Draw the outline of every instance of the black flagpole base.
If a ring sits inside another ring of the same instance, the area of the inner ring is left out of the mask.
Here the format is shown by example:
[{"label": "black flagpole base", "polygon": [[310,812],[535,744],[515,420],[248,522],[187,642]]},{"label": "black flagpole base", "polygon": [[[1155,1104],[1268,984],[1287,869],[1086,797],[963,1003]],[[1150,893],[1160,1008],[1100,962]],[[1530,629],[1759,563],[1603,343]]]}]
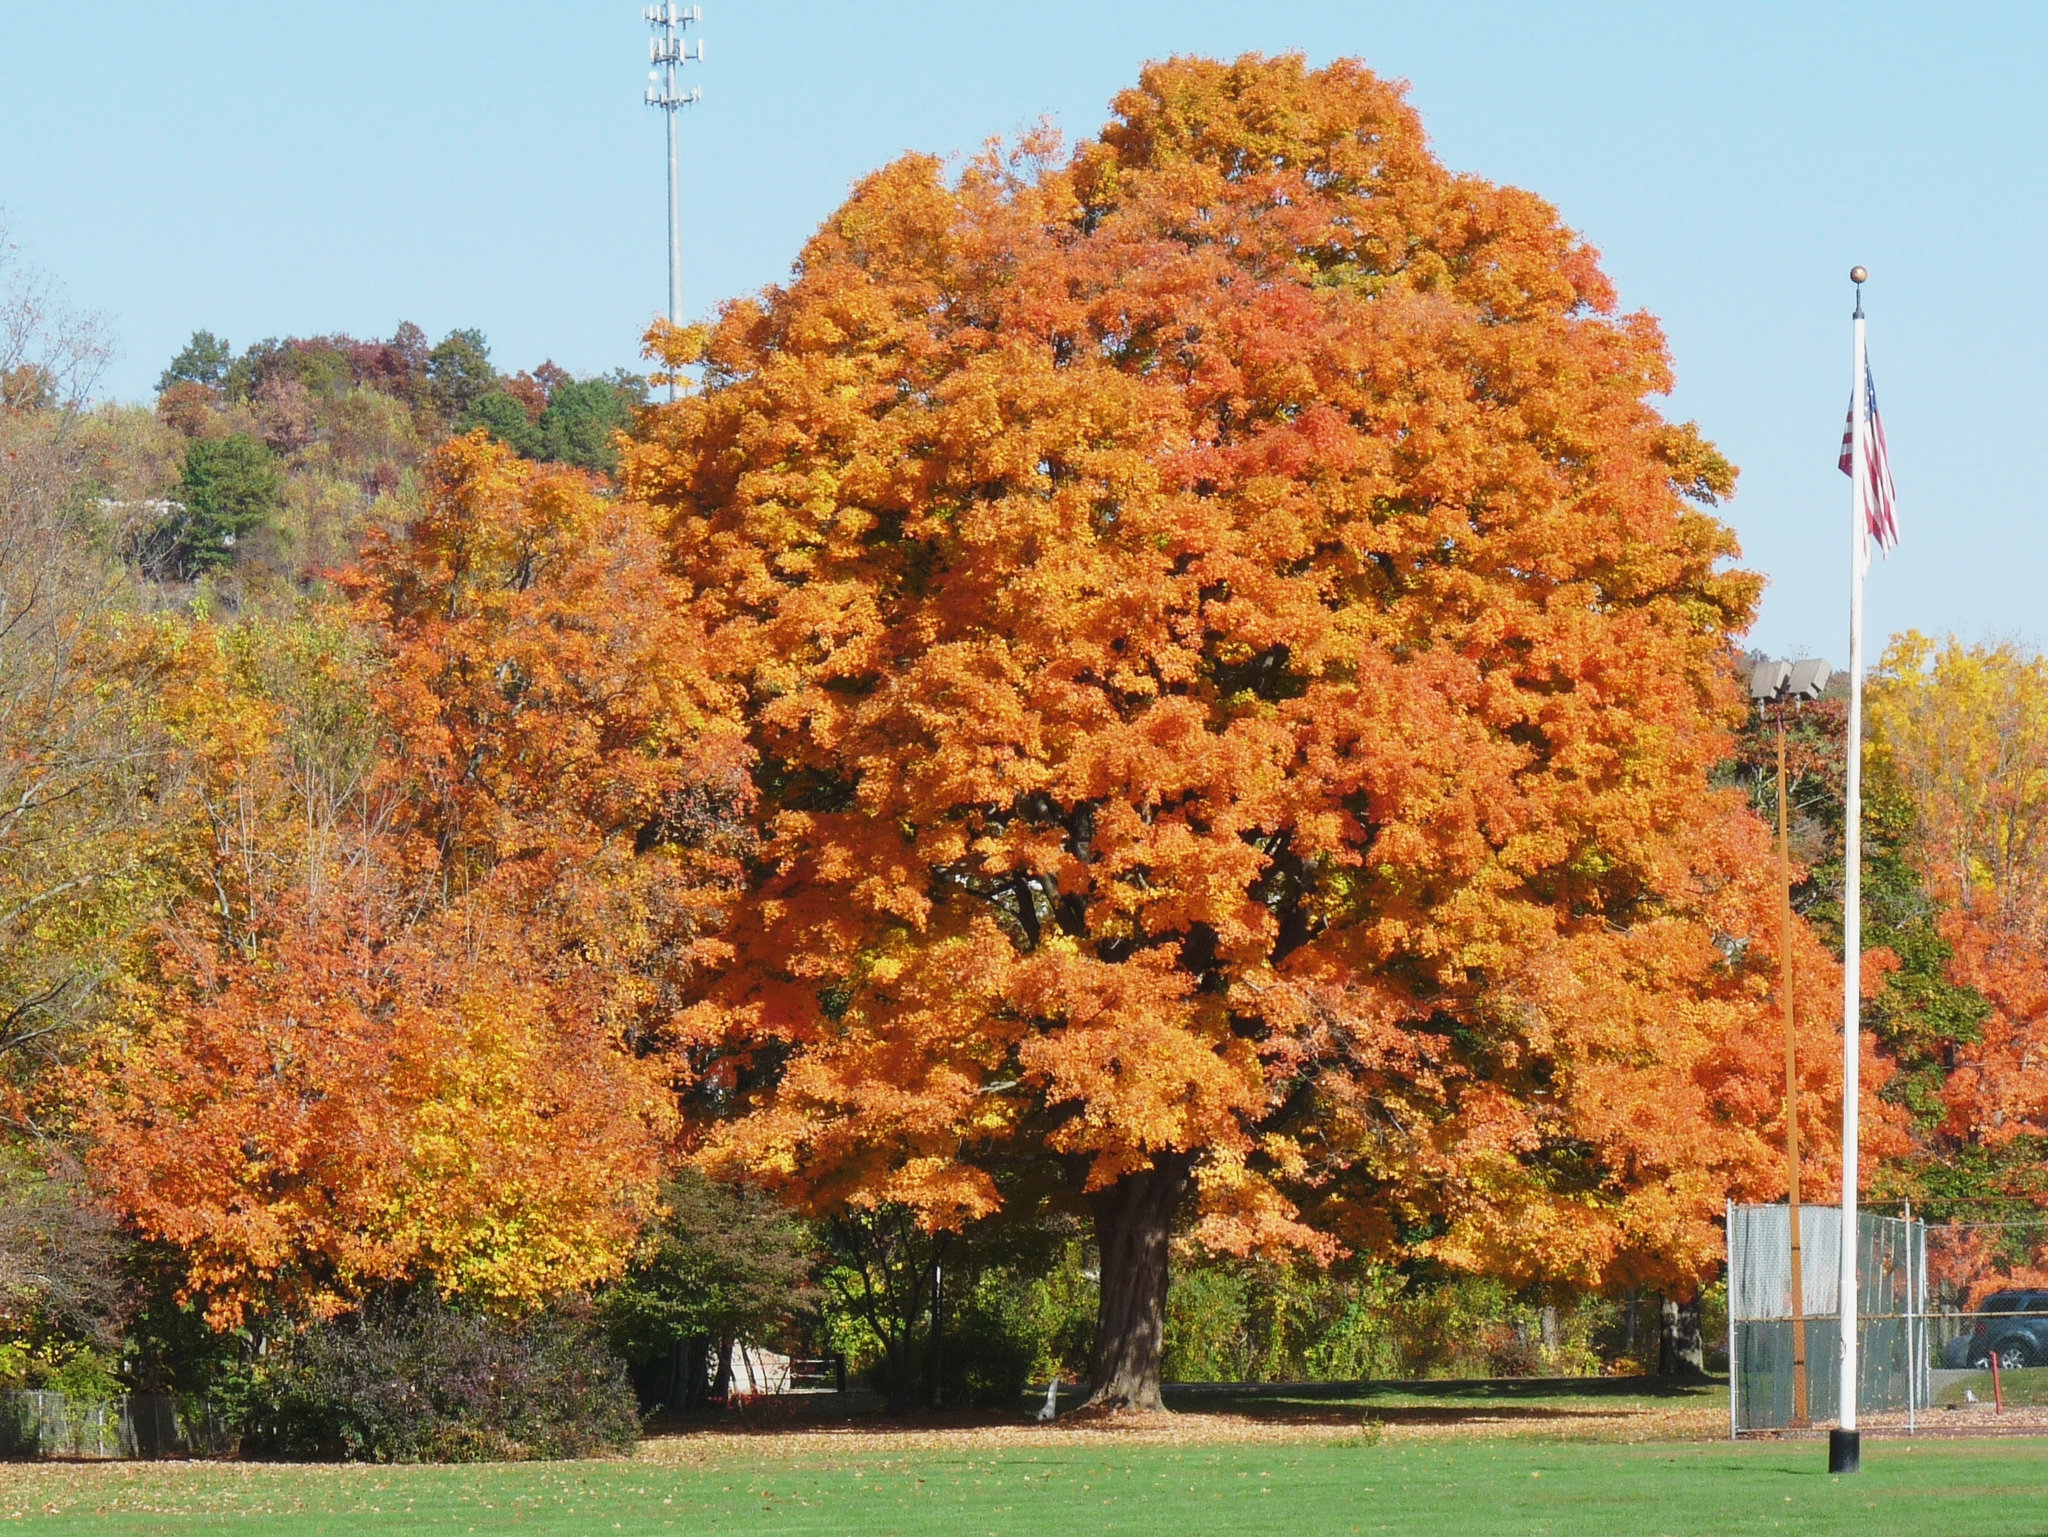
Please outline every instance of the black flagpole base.
[{"label": "black flagpole base", "polygon": [[1860,1432],[1853,1430],[1834,1429],[1830,1431],[1829,1444],[1828,1470],[1830,1474],[1856,1473],[1860,1468]]}]

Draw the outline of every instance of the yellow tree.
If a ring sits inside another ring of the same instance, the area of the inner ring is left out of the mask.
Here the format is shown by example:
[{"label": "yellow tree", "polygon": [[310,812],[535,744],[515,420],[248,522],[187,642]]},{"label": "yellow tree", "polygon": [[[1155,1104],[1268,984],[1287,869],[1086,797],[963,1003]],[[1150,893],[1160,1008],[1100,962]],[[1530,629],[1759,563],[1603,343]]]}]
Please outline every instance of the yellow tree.
[{"label": "yellow tree", "polygon": [[2001,911],[2037,907],[2048,868],[2048,661],[2010,641],[1968,647],[1952,636],[1939,646],[1925,635],[1907,631],[1888,645],[1872,690],[1870,717],[1874,748],[1911,796],[1919,815],[1924,858],[1940,898],[1959,905],[1985,900]]},{"label": "yellow tree", "polygon": [[1948,1107],[1947,1135],[1997,1148],[2019,1137],[2048,1135],[2048,917],[2048,660],[2009,641],[1967,646],[1951,636],[1943,644],[1909,631],[1888,646],[1870,696],[1871,748],[1878,767],[1897,779],[1913,806],[1916,861],[1943,913],[1941,933],[1955,951],[1948,970],[1954,980],[1982,995],[1991,1008],[1975,1040],[1956,1043],[1943,1095]]}]

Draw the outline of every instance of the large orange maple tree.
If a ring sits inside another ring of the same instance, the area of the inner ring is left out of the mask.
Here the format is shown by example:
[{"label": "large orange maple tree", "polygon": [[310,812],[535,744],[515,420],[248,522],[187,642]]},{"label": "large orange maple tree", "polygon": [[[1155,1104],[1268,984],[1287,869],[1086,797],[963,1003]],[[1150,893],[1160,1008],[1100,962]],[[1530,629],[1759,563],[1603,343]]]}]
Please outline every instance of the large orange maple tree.
[{"label": "large orange maple tree", "polygon": [[[1739,703],[1728,655],[1758,590],[1710,505],[1734,473],[1691,426],[1666,422],[1651,400],[1672,378],[1656,323],[1617,308],[1592,251],[1535,195],[1444,170],[1399,89],[1355,63],[1254,57],[1152,65],[1100,137],[1067,156],[1043,133],[959,173],[913,155],[867,178],[806,248],[792,283],[728,307],[709,337],[661,333],[675,364],[703,352],[704,388],[657,417],[623,469],[628,493],[660,509],[722,673],[746,691],[769,875],[734,914],[735,962],[687,1018],[683,1042],[715,1124],[702,1152],[817,1209],[898,1203],[947,1228],[1048,1189],[1092,1214],[1102,1259],[1094,1402],[1155,1406],[1170,1241],[1180,1219],[1216,1248],[1374,1246],[1515,1277],[1687,1287],[1712,1264],[1723,1195],[1780,1189],[1769,844],[1753,818],[1707,782]],[[1828,962],[1805,942],[1809,1063],[1827,1063]]]}]

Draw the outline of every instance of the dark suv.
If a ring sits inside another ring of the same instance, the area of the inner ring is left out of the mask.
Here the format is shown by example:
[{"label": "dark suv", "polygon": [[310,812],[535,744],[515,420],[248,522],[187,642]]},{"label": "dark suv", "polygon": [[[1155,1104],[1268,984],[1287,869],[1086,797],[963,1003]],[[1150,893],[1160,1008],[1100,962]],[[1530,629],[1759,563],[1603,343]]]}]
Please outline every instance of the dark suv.
[{"label": "dark suv", "polygon": [[2048,1364],[2048,1291],[2001,1290],[1988,1296],[1977,1310],[1985,1316],[1979,1318],[1963,1352],[1965,1365],[1975,1368],[1987,1367],[1994,1352],[2003,1371]]}]

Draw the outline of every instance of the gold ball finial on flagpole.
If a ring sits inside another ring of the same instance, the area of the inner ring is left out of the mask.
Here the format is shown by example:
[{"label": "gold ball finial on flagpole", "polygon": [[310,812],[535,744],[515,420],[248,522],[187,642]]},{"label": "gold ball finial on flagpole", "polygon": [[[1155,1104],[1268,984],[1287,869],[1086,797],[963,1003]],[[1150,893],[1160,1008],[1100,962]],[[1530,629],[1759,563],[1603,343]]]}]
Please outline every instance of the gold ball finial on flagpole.
[{"label": "gold ball finial on flagpole", "polygon": [[1868,280],[1868,270],[1864,267],[1859,265],[1851,268],[1850,276],[1852,283],[1860,285]]}]

